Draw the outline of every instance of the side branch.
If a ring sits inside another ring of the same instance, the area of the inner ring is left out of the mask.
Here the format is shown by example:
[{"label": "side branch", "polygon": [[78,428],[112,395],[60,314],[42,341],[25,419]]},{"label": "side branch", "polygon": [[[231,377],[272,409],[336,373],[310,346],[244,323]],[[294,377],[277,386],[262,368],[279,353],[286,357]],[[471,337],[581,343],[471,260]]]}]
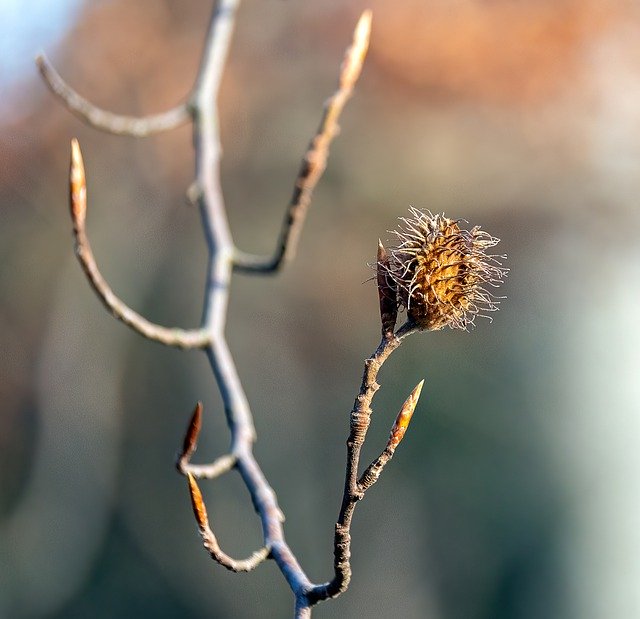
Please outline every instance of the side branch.
[{"label": "side branch", "polygon": [[350,554],[351,539],[350,530],[355,506],[364,496],[365,491],[376,481],[384,466],[391,458],[395,449],[403,436],[417,402],[422,383],[415,388],[403,406],[395,421],[387,446],[379,458],[368,467],[361,479],[357,478],[361,451],[370,423],[372,411],[371,404],[374,396],[380,386],[377,382],[377,376],[383,364],[393,351],[397,349],[405,337],[417,330],[413,323],[407,322],[395,333],[383,338],[373,355],[366,360],[361,387],[350,415],[350,431],[347,443],[347,460],[345,482],[341,508],[335,528],[334,547],[334,578],[329,582],[316,586],[306,594],[311,605],[331,597],[336,597],[347,590],[351,577]]},{"label": "side branch", "polygon": [[353,89],[359,77],[368,48],[371,26],[371,11],[365,11],[360,18],[354,32],[352,45],[348,48],[340,70],[338,89],[325,103],[323,115],[319,126],[303,158],[302,164],[296,180],[293,193],[283,223],[275,253],[270,257],[263,257],[237,252],[234,257],[234,266],[238,271],[258,273],[274,273],[294,257],[312,194],[326,167],[330,144],[339,131],[338,120],[346,103],[352,95]]},{"label": "side branch", "polygon": [[199,489],[193,475],[188,474],[189,490],[194,513],[204,545],[214,560],[227,569],[234,572],[248,572],[253,570],[261,563],[268,558],[270,553],[269,549],[265,547],[253,553],[251,557],[241,560],[234,559],[222,551],[213,532],[210,527],[207,512]]},{"label": "side branch", "polygon": [[70,206],[77,257],[91,285],[104,305],[113,316],[146,338],[170,346],[186,349],[207,347],[211,340],[210,333],[204,329],[187,330],[163,327],[149,321],[128,306],[116,296],[98,269],[86,232],[86,182],[83,162],[78,142],[74,138],[72,142],[70,174]]},{"label": "side branch", "polygon": [[109,133],[137,137],[143,137],[169,130],[187,123],[191,119],[187,104],[182,104],[162,113],[139,118],[111,113],[96,106],[80,95],[67,84],[44,55],[40,53],[35,60],[39,70],[46,84],[53,94],[57,96],[68,109],[86,123],[96,128]]}]

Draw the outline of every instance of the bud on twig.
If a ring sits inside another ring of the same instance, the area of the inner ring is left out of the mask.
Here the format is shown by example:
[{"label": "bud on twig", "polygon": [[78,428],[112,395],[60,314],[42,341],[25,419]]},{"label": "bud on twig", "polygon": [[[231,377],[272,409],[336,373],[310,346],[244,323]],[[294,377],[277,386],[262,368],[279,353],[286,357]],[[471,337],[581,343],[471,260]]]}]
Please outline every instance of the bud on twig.
[{"label": "bud on twig", "polygon": [[184,439],[182,451],[178,463],[179,467],[189,462],[191,457],[196,450],[198,437],[201,429],[202,411],[202,403],[198,402],[195,407]]},{"label": "bud on twig", "polygon": [[196,521],[200,529],[206,529],[209,527],[208,516],[201,492],[194,477],[191,473],[187,474],[192,507]]},{"label": "bud on twig", "polygon": [[387,445],[387,449],[394,450],[402,440],[410,422],[419,399],[424,382],[424,378],[413,390],[403,405],[397,416],[394,424],[391,430]]},{"label": "bud on twig", "polygon": [[83,162],[78,140],[74,138],[71,143],[71,155],[69,180],[70,194],[70,209],[75,228],[83,228],[86,215],[86,182]]},{"label": "bud on twig", "polygon": [[346,52],[340,74],[340,87],[351,86],[357,81],[360,74],[365,57],[368,49],[371,29],[372,13],[370,10],[365,10],[361,15],[354,31],[353,41],[352,45]]},{"label": "bud on twig", "polygon": [[358,489],[363,493],[367,491],[371,486],[377,482],[384,468],[392,458],[397,447],[402,440],[410,422],[418,401],[424,383],[423,379],[413,390],[406,400],[397,416],[393,426],[387,443],[382,453],[369,465],[360,478],[358,482]]}]

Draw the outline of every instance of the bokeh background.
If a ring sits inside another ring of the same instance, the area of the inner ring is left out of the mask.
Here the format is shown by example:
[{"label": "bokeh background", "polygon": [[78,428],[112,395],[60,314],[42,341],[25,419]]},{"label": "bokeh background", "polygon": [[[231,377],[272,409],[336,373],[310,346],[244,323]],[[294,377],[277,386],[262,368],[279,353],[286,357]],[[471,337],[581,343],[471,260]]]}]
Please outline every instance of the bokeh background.
[{"label": "bokeh background", "polygon": [[[378,454],[402,399],[423,376],[427,381],[412,427],[392,463],[355,514],[353,556],[354,576],[349,593],[314,610],[318,617],[390,617],[442,619],[627,619],[640,616],[640,333],[636,324],[640,314],[640,8],[631,0],[403,0],[247,1],[241,8],[222,91],[223,179],[230,220],[239,247],[264,253],[272,250],[301,156],[319,120],[322,102],[333,91],[339,63],[361,9],[372,7],[374,18],[370,55],[314,199],[296,262],[275,280],[238,276],[233,285],[228,334],[257,421],[257,455],[287,514],[287,538],[314,581],[331,577],[332,532],[340,501],[348,418],[365,359],[378,343],[377,298],[367,263],[409,205],[467,219],[499,237],[510,270],[502,311],[470,333],[446,331],[411,337],[383,369],[365,461]],[[32,58],[42,48],[76,90],[107,110],[136,115],[162,111],[185,98],[194,80],[211,4],[197,0],[3,1],[0,5],[0,616],[9,618],[216,617],[288,617],[291,612],[290,592],[270,562],[251,575],[231,575],[211,562],[199,543],[184,484],[172,466],[194,401],[205,401],[205,426],[198,456],[204,462],[224,452],[228,439],[218,394],[203,355],[172,350],[147,342],[108,316],[87,285],[72,252],[66,182],[70,138],[77,135],[83,147],[89,186],[89,232],[98,261],[114,289],[133,307],[161,324],[195,326],[199,321],[206,256],[197,213],[184,198],[194,169],[189,127],[144,140],[110,136],[86,127],[55,101],[37,77]],[[234,474],[202,486],[221,545],[233,555],[244,556],[259,544],[259,526],[238,478]]]}]

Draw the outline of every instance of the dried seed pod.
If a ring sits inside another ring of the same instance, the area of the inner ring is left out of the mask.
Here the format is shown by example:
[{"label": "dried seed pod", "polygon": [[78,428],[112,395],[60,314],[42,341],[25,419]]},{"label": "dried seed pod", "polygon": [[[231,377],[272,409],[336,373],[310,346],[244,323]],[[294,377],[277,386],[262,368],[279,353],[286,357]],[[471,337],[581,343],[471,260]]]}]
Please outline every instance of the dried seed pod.
[{"label": "dried seed pod", "polygon": [[460,221],[451,220],[443,216],[410,208],[411,217],[401,218],[402,224],[394,233],[399,243],[390,250],[387,274],[397,287],[397,305],[406,308],[409,319],[421,329],[436,330],[446,327],[464,329],[473,324],[477,315],[489,318],[485,313],[497,311],[500,297],[495,297],[485,286],[497,288],[502,282],[508,271],[499,260],[506,257],[487,254],[486,250],[500,242],[476,226],[470,230],[460,228]]}]

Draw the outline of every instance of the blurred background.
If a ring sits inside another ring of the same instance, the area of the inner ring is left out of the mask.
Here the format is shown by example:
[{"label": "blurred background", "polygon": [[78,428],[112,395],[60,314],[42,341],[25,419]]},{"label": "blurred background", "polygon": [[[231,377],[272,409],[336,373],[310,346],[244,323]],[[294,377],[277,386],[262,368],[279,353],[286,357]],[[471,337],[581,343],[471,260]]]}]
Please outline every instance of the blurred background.
[{"label": "blurred background", "polygon": [[[390,466],[355,514],[352,587],[341,599],[318,606],[313,616],[455,619],[624,619],[640,616],[640,380],[640,243],[640,8],[632,0],[441,0],[292,2],[264,0],[242,4],[222,90],[223,183],[232,229],[242,250],[271,252],[302,154],[319,120],[323,100],[334,91],[338,67],[360,11],[371,6],[374,17],[370,55],[310,210],[297,260],[277,278],[235,278],[227,332],[254,412],[259,438],[255,451],[287,514],[287,539],[314,581],[331,577],[333,527],[340,503],[349,412],[360,382],[363,360],[378,344],[377,296],[367,263],[410,205],[466,219],[502,239],[497,251],[509,254],[505,300],[492,325],[482,319],[473,333],[446,331],[412,336],[383,368],[365,462],[378,455],[402,400],[422,377],[427,382],[410,431]],[[232,575],[210,561],[197,535],[184,481],[174,470],[174,458],[195,400],[205,402],[204,433],[196,459],[207,462],[225,451],[228,441],[220,400],[205,358],[147,342],[107,315],[87,284],[73,255],[67,200],[68,141],[76,135],[83,146],[89,190],[88,230],[98,262],[115,291],[137,310],[163,325],[197,326],[200,315],[206,255],[197,212],[184,198],[194,170],[189,127],[144,140],[114,137],[86,127],[53,99],[38,77],[32,57],[44,49],[68,83],[99,106],[134,116],[163,111],[185,99],[195,77],[211,7],[199,0],[3,1],[0,5],[0,403],[0,616],[9,618],[214,617],[289,617],[293,601],[275,565],[268,563],[250,575]],[[233,556],[245,556],[260,544],[258,523],[236,474],[202,486],[220,544]]]}]

